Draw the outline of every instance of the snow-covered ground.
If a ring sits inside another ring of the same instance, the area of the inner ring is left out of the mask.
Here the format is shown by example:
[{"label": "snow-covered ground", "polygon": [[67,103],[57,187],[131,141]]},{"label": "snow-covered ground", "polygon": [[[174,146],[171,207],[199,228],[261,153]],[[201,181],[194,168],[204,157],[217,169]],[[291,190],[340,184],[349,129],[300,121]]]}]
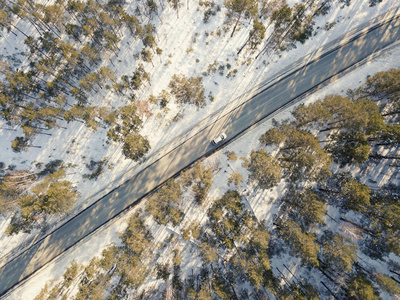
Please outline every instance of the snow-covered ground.
[{"label": "snow-covered ground", "polygon": [[[216,73],[203,79],[206,87],[206,92],[212,91],[215,100],[202,109],[186,106],[181,108],[172,104],[168,113],[161,118],[157,118],[158,108],[154,108],[153,115],[146,120],[141,133],[149,138],[152,148],[149,156],[189,129],[200,121],[228,103],[248,89],[273,75],[304,56],[373,18],[399,6],[397,1],[384,1],[375,7],[368,7],[368,1],[352,1],[349,7],[335,1],[327,15],[316,17],[316,34],[303,45],[298,44],[296,49],[271,56],[262,56],[250,65],[242,64],[249,56],[245,51],[237,60],[236,53],[247,38],[249,26],[244,25],[231,40],[229,31],[217,37],[216,31],[223,28],[223,9],[205,25],[202,21],[203,11],[197,12],[197,3],[191,2],[188,10],[182,6],[179,19],[171,8],[166,8],[158,18],[152,21],[157,24],[158,45],[164,50],[161,56],[162,63],[158,63],[158,58],[154,57],[154,67],[150,64],[146,64],[146,70],[152,74],[152,85],[146,87],[139,99],[145,100],[150,94],[158,94],[162,89],[166,89],[172,75],[181,73],[190,76],[199,76],[213,62],[229,63],[238,70],[236,77],[229,79]],[[52,130],[52,136],[37,136],[33,144],[42,146],[42,149],[33,149],[26,153],[18,154],[11,151],[10,140],[21,134],[20,128],[16,132],[0,129],[0,145],[1,161],[7,165],[14,164],[19,169],[34,169],[34,162],[46,163],[54,159],[62,159],[77,166],[69,169],[67,179],[73,182],[81,193],[80,202],[87,201],[95,190],[100,190],[117,184],[124,180],[123,174],[135,167],[134,163],[124,158],[121,152],[121,145],[106,144],[106,135],[103,129],[93,132],[80,123],[64,124],[68,129]],[[58,278],[73,259],[79,263],[88,263],[90,258],[101,253],[102,249],[112,242],[119,243],[116,232],[123,231],[128,214],[47,266],[11,295],[8,299],[30,299],[39,292],[47,280]],[[227,190],[227,172],[238,171],[247,179],[246,171],[241,167],[241,160],[227,162],[225,151],[235,151],[237,155],[247,157],[252,149],[259,147],[258,137],[272,125],[270,119],[211,157],[212,163],[218,162],[221,169],[215,176],[209,199],[216,199]],[[400,66],[400,49],[395,48],[389,53],[370,62],[307,98],[302,101],[308,103],[332,93],[344,94],[348,88],[357,88],[367,76],[379,71]],[[251,187],[241,186],[241,190],[248,189],[250,204],[258,217],[271,220],[275,209],[268,200],[278,197],[281,192],[279,188],[261,193],[252,191]],[[126,39],[120,49],[126,49],[119,56],[117,75],[128,74],[135,64],[133,54],[140,51],[141,45],[127,45]],[[96,181],[82,180],[82,174],[90,172],[83,165],[92,159],[98,160],[108,156],[108,162],[113,168],[107,171]],[[3,234],[0,238],[2,244],[0,255],[4,255],[27,239],[30,235],[22,235],[8,237]],[[18,47],[12,35],[8,35],[6,42],[2,36],[0,40],[5,45],[1,55],[6,56],[15,51],[14,47]],[[392,171],[386,166],[380,166],[378,174],[371,174],[378,185],[383,185],[388,177],[384,175]],[[115,106],[124,105],[109,95],[104,94],[96,100]],[[154,237],[165,238],[167,228],[149,224],[155,231]],[[193,211],[185,217],[184,223],[193,218],[202,219],[206,210],[202,213],[191,207]],[[279,120],[289,118],[291,108],[274,117]],[[3,219],[0,225],[2,232],[7,227],[9,220]],[[337,24],[328,31],[323,30],[327,22]],[[177,122],[169,122],[179,111],[182,116]],[[155,284],[150,280],[143,286]],[[222,6],[223,1],[215,1]],[[1,128],[8,127],[1,123]],[[191,260],[183,258],[183,262]]]},{"label": "snow-covered ground", "polygon": [[[143,208],[143,203],[128,214],[89,239],[79,245],[46,267],[11,295],[7,299],[29,299],[36,295],[48,280],[60,278],[66,267],[74,260],[79,263],[87,264],[92,257],[100,254],[103,249],[111,243],[120,243],[116,232],[122,232],[126,227],[126,220],[138,209]],[[247,178],[247,171],[241,166],[242,160],[228,161],[225,151],[234,151],[238,157],[248,157],[251,151],[260,147],[258,140],[261,134],[272,126],[272,120],[267,120],[253,130],[204,161],[203,163],[209,166],[218,164],[220,169],[215,175],[213,185],[209,195],[210,201],[218,198],[230,188],[227,184],[228,172],[237,171],[243,175],[245,183]],[[400,68],[400,48],[396,48],[390,53],[364,65],[363,66],[303,100],[302,103],[311,103],[329,94],[336,93],[344,95],[347,89],[358,87],[366,78],[379,70],[386,70],[393,67]],[[252,186],[242,185],[238,188],[244,192],[245,188],[249,194],[248,199],[252,208],[259,219],[266,219],[270,224],[273,214],[277,212],[272,200],[280,196],[282,192],[282,187],[278,187],[268,191],[254,191]],[[163,240],[173,232],[179,232],[179,227],[173,228],[162,226],[148,222],[147,224],[155,238],[154,245]],[[364,176],[360,179],[365,182],[372,178],[382,178],[376,182],[379,187],[387,182],[385,175],[393,169],[386,165],[371,169],[368,176]],[[194,220],[202,221],[206,211],[203,206],[199,209],[190,208],[192,212],[185,211],[186,216],[181,224],[186,224]],[[296,259],[289,260],[286,256],[278,260],[273,259],[272,264],[276,266],[290,279],[290,275],[281,264],[285,263],[290,269],[297,263]],[[275,116],[275,120],[284,120],[291,117],[292,108],[282,112]],[[143,289],[148,288],[156,283],[153,278],[144,283]],[[191,256],[190,246],[186,248],[182,255]],[[182,261],[193,263],[193,257],[183,257]],[[171,258],[165,255],[158,258],[160,263]],[[376,268],[382,273],[388,273],[379,264]],[[330,210],[329,214],[335,218],[335,211]],[[192,266],[183,265],[183,272]],[[332,221],[327,220],[327,226],[333,226]],[[185,245],[181,238],[181,249]],[[376,168],[379,172],[373,172]],[[395,178],[399,179],[399,173]],[[189,203],[183,206],[189,207]]]}]

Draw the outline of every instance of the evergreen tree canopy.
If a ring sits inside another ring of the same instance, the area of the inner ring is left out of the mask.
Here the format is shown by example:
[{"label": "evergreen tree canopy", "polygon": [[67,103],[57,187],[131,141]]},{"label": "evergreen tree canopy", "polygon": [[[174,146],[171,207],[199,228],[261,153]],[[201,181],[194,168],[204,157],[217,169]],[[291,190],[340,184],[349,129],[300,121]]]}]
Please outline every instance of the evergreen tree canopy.
[{"label": "evergreen tree canopy", "polygon": [[243,218],[244,210],[243,212],[244,207],[241,201],[241,196],[237,191],[233,190],[229,190],[219,199],[215,201],[213,205],[209,208],[208,213],[209,219],[209,223],[213,232],[219,241],[226,247],[230,250],[234,245],[234,240],[240,236],[240,227],[244,220]]},{"label": "evergreen tree canopy", "polygon": [[398,284],[398,283],[388,276],[384,274],[380,274],[376,275],[376,280],[380,287],[392,296],[396,295],[400,295],[400,287]]},{"label": "evergreen tree canopy", "polygon": [[32,187],[29,193],[25,193],[22,197],[18,197],[18,205],[21,211],[15,215],[7,229],[7,233],[11,234],[15,234],[21,231],[28,232],[36,225],[38,219],[46,215],[62,214],[68,212],[76,202],[78,194],[73,188],[72,183],[65,180],[61,181],[59,180],[65,176],[65,170],[62,168],[46,176],[43,180]]},{"label": "evergreen tree canopy", "polygon": [[170,89],[172,94],[176,97],[178,103],[184,104],[187,103],[196,105],[198,108],[206,106],[205,90],[202,81],[202,77],[191,77],[187,78],[186,76],[182,75],[178,75],[174,74],[169,84]]},{"label": "evergreen tree canopy", "polygon": [[284,169],[284,173],[288,179],[294,182],[305,180],[312,180],[312,181],[324,179],[330,175],[330,171],[332,160],[328,153],[321,148],[317,139],[309,132],[302,130],[295,129],[292,125],[286,124],[282,124],[275,130],[270,130],[259,139],[266,144],[279,144],[279,150],[277,157],[281,167]]},{"label": "evergreen tree canopy", "polygon": [[348,178],[343,181],[341,188],[341,191],[344,197],[343,201],[343,205],[345,209],[350,209],[361,212],[365,210],[370,204],[370,189],[366,186],[359,182],[351,178]]},{"label": "evergreen tree canopy", "polygon": [[292,218],[301,224],[303,228],[308,229],[316,225],[323,225],[325,221],[324,217],[326,212],[326,205],[312,189],[307,189],[300,191],[292,187],[288,191],[284,196],[282,200],[288,204],[291,208],[291,212],[290,214]]},{"label": "evergreen tree canopy", "polygon": [[277,160],[266,151],[262,149],[256,151],[252,151],[250,156],[250,160],[247,167],[248,171],[250,172],[249,179],[253,181],[257,182],[260,187],[265,189],[270,188],[278,184],[281,178],[281,168]]},{"label": "evergreen tree canopy", "polygon": [[400,85],[399,81],[400,75],[400,69],[396,69],[392,68],[391,70],[385,71],[375,73],[375,74],[367,79],[363,88],[364,94],[372,96],[388,95],[391,100],[395,103],[397,103],[397,108],[400,97]]},{"label": "evergreen tree canopy", "polygon": [[377,300],[378,296],[374,294],[374,289],[372,283],[366,277],[362,275],[357,275],[359,276],[353,276],[349,278],[348,282],[349,294],[352,300],[353,299]]},{"label": "evergreen tree canopy", "polygon": [[178,202],[182,194],[181,188],[179,183],[174,180],[176,179],[170,179],[157,191],[147,200],[146,205],[146,211],[155,218],[156,221],[161,224],[167,224],[170,218],[176,226],[176,222],[173,221],[174,220],[173,216],[179,217],[181,214],[180,210],[173,204]]},{"label": "evergreen tree canopy", "polygon": [[144,137],[139,134],[133,133],[132,133],[125,137],[124,141],[123,150],[122,148],[123,153],[126,157],[135,161],[139,161],[150,149],[150,144],[148,140]]},{"label": "evergreen tree canopy", "polygon": [[293,252],[299,255],[301,259],[315,267],[320,266],[317,258],[317,254],[319,250],[318,246],[315,242],[316,238],[313,234],[304,233],[299,224],[290,220],[288,220],[278,226],[281,234],[292,248]]},{"label": "evergreen tree canopy", "polygon": [[357,260],[357,253],[358,247],[348,238],[338,233],[326,232],[323,237],[323,248],[322,255],[324,263],[340,273],[351,272],[352,266]]},{"label": "evergreen tree canopy", "polygon": [[257,16],[258,12],[258,8],[257,1],[253,0],[225,0],[224,5],[228,10],[227,15],[228,20],[231,20],[235,22],[235,23],[231,36],[232,37],[239,23],[242,18],[248,19],[253,18],[254,20]]}]

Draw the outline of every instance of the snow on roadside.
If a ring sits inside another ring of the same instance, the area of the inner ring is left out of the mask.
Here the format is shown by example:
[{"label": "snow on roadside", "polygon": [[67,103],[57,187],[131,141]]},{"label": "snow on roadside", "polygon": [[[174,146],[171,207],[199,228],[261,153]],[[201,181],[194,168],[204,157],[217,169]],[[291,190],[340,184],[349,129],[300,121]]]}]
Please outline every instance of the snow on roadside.
[{"label": "snow on roadside", "polygon": [[[188,76],[198,76],[207,70],[208,65],[216,61],[225,65],[230,64],[232,69],[238,68],[237,78],[226,78],[227,68],[222,77],[218,72],[203,79],[207,94],[210,90],[216,99],[204,108],[199,110],[191,106],[180,107],[170,103],[170,111],[160,120],[157,116],[160,110],[155,107],[153,115],[146,119],[141,134],[147,136],[152,147],[149,156],[211,114],[251,87],[276,73],[305,55],[315,50],[361,24],[398,6],[394,1],[386,1],[372,8],[364,0],[353,1],[349,7],[339,3],[334,3],[328,15],[316,17],[316,34],[303,45],[298,44],[296,49],[269,57],[265,55],[249,65],[245,63],[248,54],[244,51],[236,61],[236,52],[246,40],[250,27],[247,22],[235,34],[234,38],[230,38],[230,29],[225,33],[223,29],[224,13],[223,0],[219,0],[215,3],[223,9],[206,24],[202,23],[203,9],[192,2],[188,10],[185,4],[182,8],[178,19],[175,10],[167,6],[157,19],[157,16],[150,22],[156,25],[158,42],[164,53],[159,58],[154,56],[154,67],[149,63],[145,64],[146,70],[152,74],[152,86],[147,86],[139,96],[140,100],[145,100],[151,94],[158,94],[162,89],[166,89],[173,74],[184,74]],[[124,158],[121,150],[122,144],[108,143],[105,130],[101,128],[94,132],[78,122],[68,124],[61,122],[67,129],[51,130],[52,136],[39,135],[33,140],[33,145],[41,145],[41,149],[32,148],[29,152],[17,154],[12,151],[9,141],[22,134],[21,128],[15,127],[16,131],[4,130],[9,127],[0,120],[0,143],[1,161],[7,165],[15,165],[17,169],[37,170],[34,164],[41,162],[45,164],[54,159],[62,159],[65,164],[71,164],[66,179],[74,183],[81,194],[78,202],[83,203],[89,198],[94,200],[98,191],[116,186],[124,180],[123,175],[138,164]],[[125,74],[131,74],[138,62],[133,56],[142,49],[142,43],[137,41],[132,42],[128,34],[121,42],[121,52],[118,58],[112,58],[117,67],[113,68],[118,76]],[[85,166],[91,159],[98,161],[106,157],[110,167],[97,181],[82,179],[82,175],[90,172]],[[2,55],[7,56],[26,48],[21,38],[10,33],[3,36],[0,40],[5,46]],[[20,234],[15,237],[7,237],[2,234],[1,239],[5,246],[0,249],[0,257],[4,255],[38,232],[33,230],[32,234]],[[115,107],[123,105],[126,101],[103,90],[100,94],[93,96],[92,102],[106,104]],[[5,230],[10,219],[0,218],[0,228]],[[31,35],[36,34],[32,29],[21,21],[17,24],[23,26]],[[338,23],[327,32],[323,29],[327,22]],[[182,117],[176,123],[171,120],[180,112]],[[135,1],[131,0],[127,5],[133,9]],[[48,221],[54,224],[59,218],[55,217]],[[216,33],[221,29],[221,37]]]},{"label": "snow on roadside", "polygon": [[[92,256],[99,255],[104,247],[111,242],[118,243],[116,231],[122,231],[125,227],[125,221],[128,215],[116,222],[111,226],[95,235],[90,239],[67,253],[33,277],[24,285],[7,298],[10,299],[28,299],[37,294],[44,285],[47,280],[59,278],[71,261],[75,260],[79,263],[88,263]],[[251,150],[261,147],[258,141],[259,136],[272,126],[272,120],[267,120],[246,134],[206,160],[204,164],[213,165],[218,165],[218,170],[215,176],[210,196],[210,201],[219,197],[229,188],[226,182],[230,172],[234,170],[240,172],[246,180],[247,174],[241,164],[241,160],[229,161],[224,153],[228,151],[235,151],[238,157],[248,157]],[[326,87],[323,88],[302,101],[304,103],[310,103],[322,98],[327,94],[336,93],[344,95],[348,89],[357,88],[367,77],[378,71],[388,70],[390,68],[400,68],[400,48],[395,48],[388,53],[374,60],[369,62]],[[245,192],[252,208],[259,219],[265,219],[271,225],[273,216],[277,209],[271,201],[283,193],[281,185],[272,190],[260,191],[253,190],[251,186],[244,184],[238,188]],[[399,174],[397,173],[390,177],[386,176],[389,168],[387,164],[375,169],[379,170],[373,173],[374,168],[360,179],[365,183],[371,178],[377,182],[377,186],[385,185],[389,179],[398,183]],[[164,227],[156,224],[147,222],[155,237],[155,244],[163,240],[172,232],[179,236],[179,228]],[[182,254],[183,260],[187,265],[182,265],[182,273],[189,272],[191,268],[195,268],[199,261],[192,262],[197,256],[190,244]],[[184,220],[185,223],[195,219],[204,219],[206,209],[187,205],[188,210]],[[291,276],[282,266],[287,256],[272,260],[273,266],[277,266],[287,277]],[[275,116],[276,121],[290,118],[292,107]],[[161,282],[149,277],[142,287],[150,286],[157,287]],[[172,258],[166,254],[157,261],[161,263]],[[285,264],[291,268],[296,268],[297,260],[290,260],[290,264]],[[388,274],[388,270],[381,266],[375,266],[380,272]],[[179,239],[181,248],[188,244]],[[327,226],[334,226],[328,219]],[[335,211],[328,211],[334,217]],[[389,259],[398,260],[397,256]],[[180,122],[185,123],[185,118]],[[364,255],[362,259],[368,259]]]}]

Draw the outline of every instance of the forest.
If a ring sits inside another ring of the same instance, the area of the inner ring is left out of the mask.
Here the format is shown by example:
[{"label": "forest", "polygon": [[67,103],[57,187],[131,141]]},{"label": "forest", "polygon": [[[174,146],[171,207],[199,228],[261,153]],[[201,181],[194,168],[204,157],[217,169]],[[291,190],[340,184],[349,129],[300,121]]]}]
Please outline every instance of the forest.
[{"label": "forest", "polygon": [[[37,135],[52,136],[55,129],[69,130],[66,126],[71,123],[83,123],[89,131],[106,130],[106,144],[122,145],[121,150],[124,157],[140,163],[144,161],[151,147],[148,137],[140,133],[144,123],[157,106],[167,114],[171,101],[180,106],[193,105],[200,109],[215,100],[211,90],[207,98],[203,80],[218,71],[223,74],[227,67],[226,78],[234,77],[238,70],[227,65],[210,64],[202,76],[187,76],[183,74],[174,74],[171,78],[167,89],[155,95],[151,94],[145,99],[139,98],[144,88],[151,86],[150,64],[154,67],[153,56],[164,53],[158,45],[157,29],[151,22],[169,4],[179,18],[179,8],[185,4],[177,0],[165,1],[146,1],[129,14],[126,1],[82,1],[58,0],[47,4],[30,0],[7,1],[1,0],[0,29],[23,39],[24,46],[15,56],[0,56],[0,112],[5,125],[2,129],[20,132],[10,143],[12,150],[22,155],[30,149],[46,147],[35,143]],[[1,162],[0,213],[7,217],[13,216],[7,233],[12,234],[46,228],[46,220],[53,215],[64,215],[79,202],[80,192],[65,176],[74,164],[57,159],[46,163],[36,162],[33,168],[21,170],[6,162]],[[313,18],[329,10],[329,1],[312,0],[291,7],[283,0],[231,0],[223,2],[226,11],[224,32],[232,37],[243,22],[252,22],[253,26],[245,42],[238,52],[248,48],[245,57],[258,56],[269,51],[280,51],[293,47],[297,41],[303,42],[312,34]],[[122,43],[126,35],[143,46],[142,50],[134,55],[138,66],[129,74],[117,76],[115,71]],[[83,178],[95,180],[108,168],[113,168],[105,159],[85,164],[92,173],[83,174]],[[205,9],[203,21],[205,24],[222,9],[213,2],[200,0],[199,7]],[[110,94],[119,99],[118,107],[103,104]],[[265,36],[266,28],[260,18],[275,28],[269,37]],[[170,122],[177,121],[181,117],[179,112]],[[26,60],[21,64],[16,63],[22,57]],[[19,27],[22,20],[27,26]],[[56,197],[49,196],[55,191]]]},{"label": "forest", "polygon": [[[269,299],[325,299],[331,296],[337,299],[379,299],[383,292],[394,297],[400,294],[399,265],[391,255],[400,256],[400,210],[398,185],[391,181],[377,189],[373,184],[362,183],[359,176],[354,177],[351,170],[356,167],[360,176],[365,168],[377,166],[381,160],[392,160],[392,168],[398,168],[396,151],[399,139],[399,119],[400,70],[393,69],[370,76],[360,88],[347,91],[347,97],[333,94],[311,104],[296,106],[289,121],[278,122],[259,137],[259,146],[247,157],[241,157],[243,167],[248,173],[247,184],[239,172],[228,173],[225,177],[230,188],[219,198],[210,200],[208,194],[218,166],[198,162],[175,179],[171,179],[145,200],[144,206],[129,218],[127,230],[120,234],[121,246],[113,245],[104,250],[100,258],[94,258],[88,266],[82,266],[74,263],[67,269],[61,281],[51,289],[47,285],[36,299],[57,298],[77,290],[75,299],[87,299],[93,295],[100,299],[118,299],[132,295],[137,299],[149,298],[176,299]],[[272,220],[259,219],[250,204],[249,195],[241,188],[243,184],[269,191],[278,185],[284,185],[282,196],[273,200],[277,210]],[[285,261],[282,265],[294,276],[290,282],[280,268],[271,266],[284,254],[298,261],[298,269],[290,270]],[[171,234],[156,244],[148,226],[153,219],[160,227],[170,228]],[[192,205],[205,212],[206,219],[189,221],[185,212],[186,198],[192,199]],[[387,265],[387,273],[377,273],[369,261],[380,261]],[[235,152],[225,152],[229,162],[239,160]],[[147,278],[165,285],[141,286]],[[186,265],[189,259],[199,261],[188,273]],[[166,252],[169,258],[160,261]],[[71,282],[75,282],[75,289],[70,288]],[[388,148],[392,154],[384,154]],[[329,214],[337,211],[336,217]]]},{"label": "forest", "polygon": [[[119,234],[119,244],[112,244],[87,264],[72,263],[58,280],[47,283],[36,299],[118,299],[130,297],[137,299],[324,299],[379,299],[381,295],[400,296],[400,267],[398,261],[400,253],[400,211],[398,182],[394,180],[383,186],[361,180],[370,167],[391,160],[391,168],[399,168],[397,148],[400,138],[399,116],[400,70],[392,69],[372,75],[358,88],[339,95],[331,94],[311,104],[297,106],[289,120],[277,122],[263,133],[249,155],[243,158],[233,151],[225,153],[228,164],[241,160],[241,170],[226,171],[225,182],[230,188],[214,199],[210,194],[221,166],[217,163],[198,162],[168,181],[143,200],[143,206],[129,216],[126,229]],[[291,5],[284,0],[225,0],[222,5],[215,1],[149,0],[133,3],[125,0],[61,0],[49,1],[19,0],[0,0],[0,27],[2,38],[8,34],[22,39],[15,55],[0,55],[0,106],[2,129],[19,133],[8,143],[14,153],[23,156],[33,148],[42,149],[54,145],[36,144],[37,137],[51,137],[58,130],[67,132],[72,124],[82,124],[88,132],[101,132],[105,147],[116,145],[124,158],[140,165],[145,162],[153,146],[151,138],[141,131],[153,114],[168,125],[179,122],[188,106],[200,111],[218,101],[207,84],[216,75],[232,81],[243,75],[240,68],[269,55],[289,52],[316,35],[315,19],[328,13],[334,0],[307,0]],[[9,236],[40,231],[45,235],[50,218],[69,215],[80,203],[81,192],[69,177],[76,166],[71,162],[54,157],[46,161],[34,161],[30,167],[18,168],[10,161],[0,161],[0,215],[9,222],[4,233]],[[212,36],[216,39],[235,37],[247,29],[244,41],[235,51],[235,60],[213,61],[195,74],[172,73],[164,89],[154,92],[157,65],[169,67],[172,57],[171,49],[163,48],[156,24],[160,25],[162,12],[171,9],[179,20],[189,10],[189,6],[196,6],[204,25],[223,18],[223,26],[212,32],[195,33],[185,54],[190,54],[203,37],[207,46]],[[261,199],[277,208],[271,219],[258,218],[250,200],[259,192],[268,193],[278,188],[284,192],[276,199]],[[81,175],[80,179],[95,182],[115,166],[105,157],[99,160],[91,159],[79,167],[90,172]],[[141,49],[133,53],[134,63],[126,72],[120,71],[126,62],[120,59],[135,44]],[[369,262],[383,262],[388,272],[378,272]],[[297,261],[297,270],[291,269],[288,263],[278,266],[277,260]],[[161,240],[156,234],[158,229],[166,229],[171,233]],[[179,108],[172,117],[166,117],[175,106]],[[382,1],[368,0],[371,8]],[[340,1],[340,5],[349,6],[351,1]],[[335,25],[326,23],[326,31]],[[284,274],[288,272],[292,275],[291,281]],[[195,218],[202,211],[203,218]]]}]

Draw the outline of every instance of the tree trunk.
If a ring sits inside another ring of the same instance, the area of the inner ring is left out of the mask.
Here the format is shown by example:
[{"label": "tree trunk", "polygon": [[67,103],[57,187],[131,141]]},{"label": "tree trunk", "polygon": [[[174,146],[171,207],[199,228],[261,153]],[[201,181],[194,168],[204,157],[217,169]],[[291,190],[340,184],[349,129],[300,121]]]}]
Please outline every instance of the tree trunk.
[{"label": "tree trunk", "polygon": [[35,134],[41,134],[51,136],[53,135],[51,134],[38,131],[36,131]]},{"label": "tree trunk", "polygon": [[237,53],[238,56],[245,47],[248,43],[252,35],[250,35],[246,41],[245,43],[240,49]]},{"label": "tree trunk", "polygon": [[340,129],[340,127],[330,127],[323,129],[319,130],[319,133],[327,131],[330,131],[336,129]]},{"label": "tree trunk", "polygon": [[255,58],[256,59],[261,55],[265,53],[267,50],[269,46],[270,40],[271,40],[273,35],[275,34],[273,32],[266,40],[266,46],[265,44],[264,48],[261,49]]},{"label": "tree trunk", "polygon": [[[20,32],[27,38],[30,37],[22,31],[16,26],[12,24],[9,24],[18,30]],[[2,24],[4,26],[1,22],[0,24]]]},{"label": "tree trunk", "polygon": [[390,272],[391,272],[399,276],[400,276],[400,273],[397,272],[393,270],[390,270]]},{"label": "tree trunk", "polygon": [[400,159],[400,156],[390,156],[382,155],[375,153],[372,154],[368,157],[371,158],[386,159]]},{"label": "tree trunk", "polygon": [[0,128],[0,129],[5,130],[14,131],[18,131],[15,129],[8,128],[0,127]]},{"label": "tree trunk", "polygon": [[237,20],[234,26],[233,30],[231,34],[231,39],[233,37],[234,33],[239,22],[241,17],[242,11],[239,15]]},{"label": "tree trunk", "polygon": [[400,111],[394,111],[392,112],[387,113],[381,115],[383,116],[383,117],[397,114],[400,114]]},{"label": "tree trunk", "polygon": [[284,275],[279,269],[279,268],[276,267],[276,268],[281,275],[282,279],[285,281],[286,285],[288,285],[290,289],[290,291],[294,296],[295,294],[293,292],[293,285],[295,289],[297,287],[295,286],[288,281]]},{"label": "tree trunk", "polygon": [[400,284],[400,281],[396,279],[392,276],[390,276],[390,278],[399,284]]},{"label": "tree trunk", "polygon": [[341,192],[337,191],[327,189],[319,188],[318,188],[319,191],[331,193],[339,194]]},{"label": "tree trunk", "polygon": [[329,288],[323,281],[321,281],[322,285],[327,289],[334,298],[338,300],[338,298],[336,296]]}]

